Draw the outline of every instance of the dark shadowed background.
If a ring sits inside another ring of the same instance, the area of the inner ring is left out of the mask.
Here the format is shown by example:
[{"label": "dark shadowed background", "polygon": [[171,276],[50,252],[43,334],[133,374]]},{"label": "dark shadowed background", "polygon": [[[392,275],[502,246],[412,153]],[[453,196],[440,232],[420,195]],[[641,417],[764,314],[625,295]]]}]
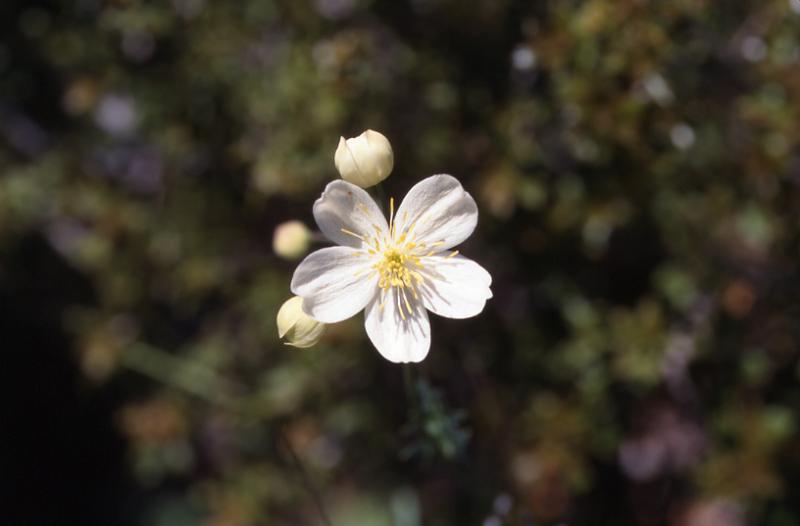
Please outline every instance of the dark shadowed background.
[{"label": "dark shadowed background", "polygon": [[[0,360],[0,525],[240,526],[263,525],[407,526],[625,526],[790,526],[800,523],[800,368],[800,0],[727,1],[569,0],[3,0],[0,6]],[[278,341],[274,320],[296,264],[273,251],[274,228],[295,219],[315,229],[310,206],[336,174],[332,157],[340,136],[353,137],[368,127],[385,133],[395,149],[395,170],[381,190],[400,199],[414,183],[433,173],[452,172],[475,197],[481,214],[477,232],[459,249],[492,272],[494,297],[480,316],[465,322],[432,317],[432,352],[420,366],[387,363],[369,344],[360,317],[331,327],[317,347],[297,350]]]}]

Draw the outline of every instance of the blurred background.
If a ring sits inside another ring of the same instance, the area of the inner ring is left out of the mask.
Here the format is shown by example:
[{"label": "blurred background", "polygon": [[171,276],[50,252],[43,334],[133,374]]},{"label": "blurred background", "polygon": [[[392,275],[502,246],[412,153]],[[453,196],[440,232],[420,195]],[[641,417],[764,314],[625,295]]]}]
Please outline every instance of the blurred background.
[{"label": "blurred background", "polygon": [[[551,525],[786,526],[800,524],[800,366],[800,1],[494,0],[3,0],[0,9],[0,380],[0,523],[9,525],[238,526],[258,525],[479,526]],[[401,368],[382,359],[365,337],[361,317],[330,327],[318,346],[299,350],[280,343],[274,322],[298,258],[324,243],[302,244],[287,253],[272,246],[276,226],[294,220],[315,229],[310,206],[336,174],[332,159],[340,135],[355,136],[368,127],[383,132],[395,147],[395,171],[383,185],[387,195],[400,196],[431,173],[452,172],[476,198],[482,214],[477,231],[460,250],[491,270],[495,296],[480,317],[464,322],[432,317],[432,352],[421,365]]]}]

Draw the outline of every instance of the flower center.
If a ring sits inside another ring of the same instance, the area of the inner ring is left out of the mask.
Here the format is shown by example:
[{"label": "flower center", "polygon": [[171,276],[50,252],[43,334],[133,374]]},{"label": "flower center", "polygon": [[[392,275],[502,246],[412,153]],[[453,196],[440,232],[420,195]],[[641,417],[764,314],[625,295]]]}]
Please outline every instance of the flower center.
[{"label": "flower center", "polygon": [[[443,240],[431,243],[417,242],[415,229],[418,219],[397,235],[394,213],[394,199],[390,198],[389,204],[390,212],[388,233],[374,224],[375,234],[357,233],[341,227],[341,232],[361,240],[366,246],[360,254],[372,256],[378,260],[369,267],[369,275],[378,274],[378,285],[381,291],[380,309],[384,307],[387,293],[396,301],[401,318],[405,320],[407,312],[410,316],[415,308],[409,300],[409,295],[415,300],[419,299],[418,288],[426,280],[420,271],[424,268],[422,259],[440,252],[438,247],[444,244]],[[357,208],[360,212],[369,217],[369,212],[363,205]],[[450,253],[448,257],[453,257],[459,254],[457,250]],[[356,275],[361,275],[365,271],[359,271]]]},{"label": "flower center", "polygon": [[386,289],[391,287],[410,288],[415,296],[414,284],[412,278],[416,275],[419,282],[423,280],[419,273],[409,269],[408,263],[419,259],[414,256],[410,256],[401,249],[395,247],[385,249],[383,255],[383,259],[377,262],[373,268],[379,272],[379,288]]},{"label": "flower center", "polygon": [[409,295],[418,300],[417,288],[424,280],[423,275],[417,270],[423,267],[419,257],[410,252],[414,245],[410,243],[404,244],[393,244],[383,250],[382,257],[372,267],[378,274],[378,285],[381,290],[382,296],[381,309],[383,309],[387,294],[394,297],[389,301],[396,301],[401,318],[406,320],[406,314],[411,315],[415,307],[409,300]]}]

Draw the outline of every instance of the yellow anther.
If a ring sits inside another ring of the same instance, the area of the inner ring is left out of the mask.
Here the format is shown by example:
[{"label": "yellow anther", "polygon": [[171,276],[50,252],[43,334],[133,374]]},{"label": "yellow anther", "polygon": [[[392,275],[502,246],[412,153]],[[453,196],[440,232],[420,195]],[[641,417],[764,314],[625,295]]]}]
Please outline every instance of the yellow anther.
[{"label": "yellow anther", "polygon": [[[375,262],[371,268],[377,275],[378,286],[381,290],[382,298],[378,306],[381,310],[387,301],[394,301],[401,317],[404,321],[407,315],[413,315],[416,301],[420,299],[421,293],[417,290],[425,281],[425,276],[419,271],[424,267],[423,262],[425,254],[418,252],[422,249],[429,250],[431,255],[440,251],[436,247],[445,244],[442,240],[428,245],[417,240],[413,231],[416,226],[416,221],[398,233],[395,218],[394,200],[389,198],[389,233],[372,224],[377,236],[369,239],[375,252],[369,251],[370,255],[375,256]],[[403,224],[407,223],[408,215],[404,210],[402,217]],[[396,294],[395,298],[385,299],[386,294]]]}]

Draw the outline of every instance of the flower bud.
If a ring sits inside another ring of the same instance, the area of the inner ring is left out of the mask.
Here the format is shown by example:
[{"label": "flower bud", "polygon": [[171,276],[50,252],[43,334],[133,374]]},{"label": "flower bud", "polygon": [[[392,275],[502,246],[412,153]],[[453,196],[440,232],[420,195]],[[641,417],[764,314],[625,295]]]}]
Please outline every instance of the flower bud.
[{"label": "flower bud", "polygon": [[391,145],[386,137],[380,133],[372,130],[367,130],[357,137],[348,139],[341,137],[335,155],[335,166],[344,180],[364,188],[372,186],[384,180],[390,173],[393,167],[393,153]]},{"label": "flower bud", "polygon": [[311,232],[301,221],[293,220],[281,224],[276,227],[273,238],[273,249],[276,254],[284,259],[293,260],[299,259],[307,252],[311,238]]},{"label": "flower bud", "polygon": [[302,309],[302,297],[294,296],[282,305],[277,315],[277,325],[279,337],[284,340],[285,344],[300,348],[306,348],[315,345],[319,340],[325,329],[325,324],[317,321],[306,314]]}]

